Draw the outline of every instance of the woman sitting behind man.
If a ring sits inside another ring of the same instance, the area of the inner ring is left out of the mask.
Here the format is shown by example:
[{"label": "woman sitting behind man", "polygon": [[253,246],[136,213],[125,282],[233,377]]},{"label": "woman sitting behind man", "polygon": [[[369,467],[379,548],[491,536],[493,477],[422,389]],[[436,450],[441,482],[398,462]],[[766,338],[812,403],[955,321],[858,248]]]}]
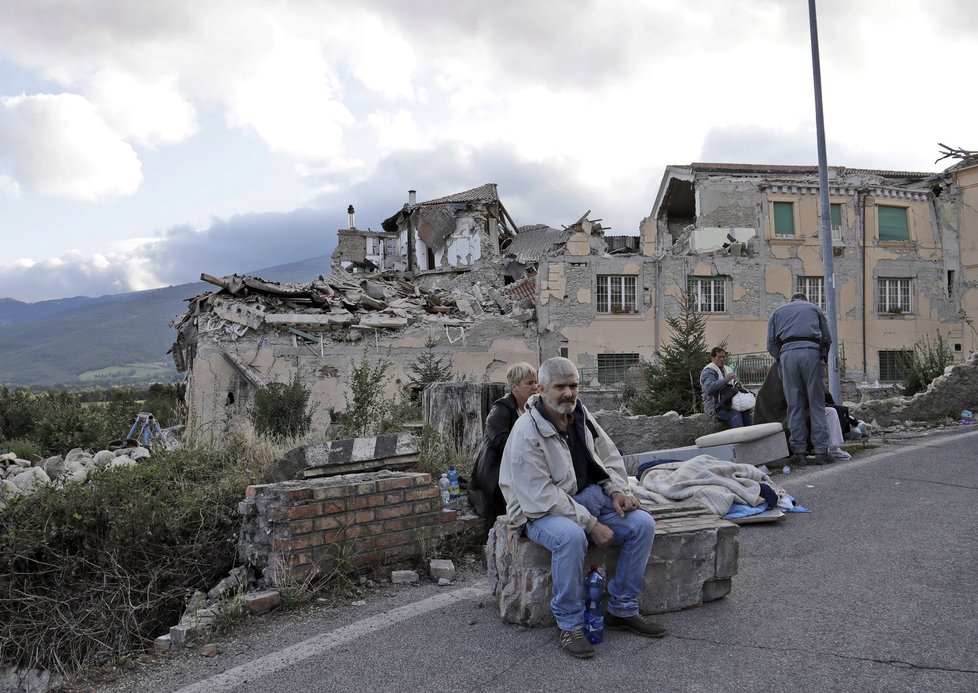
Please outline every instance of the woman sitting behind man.
[{"label": "woman sitting behind man", "polygon": [[486,419],[484,439],[472,472],[472,478],[469,489],[469,498],[475,512],[486,519],[487,527],[491,527],[498,515],[506,513],[506,505],[498,484],[501,458],[510,433],[518,417],[525,412],[525,404],[529,397],[537,392],[537,373],[535,368],[526,362],[515,363],[507,369],[506,378],[510,392],[494,402]]},{"label": "woman sitting behind man", "polygon": [[751,411],[738,411],[729,406],[725,407],[720,401],[720,393],[728,383],[732,385],[735,378],[735,373],[726,371],[726,364],[727,352],[721,347],[715,347],[710,351],[711,362],[705,366],[700,375],[700,383],[704,408],[705,413],[714,415],[716,419],[727,424],[732,428],[736,428],[753,425]]}]

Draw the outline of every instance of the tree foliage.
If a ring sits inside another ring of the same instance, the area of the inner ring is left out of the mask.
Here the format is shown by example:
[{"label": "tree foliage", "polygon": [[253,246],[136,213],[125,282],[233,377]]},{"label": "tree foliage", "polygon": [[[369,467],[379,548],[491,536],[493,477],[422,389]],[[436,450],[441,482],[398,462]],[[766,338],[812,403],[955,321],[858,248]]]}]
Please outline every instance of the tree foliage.
[{"label": "tree foliage", "polygon": [[272,383],[258,390],[248,411],[248,416],[257,434],[276,439],[298,438],[308,432],[312,421],[312,412],[309,406],[310,391],[300,380],[296,372],[289,383]]},{"label": "tree foliage", "polygon": [[353,366],[350,377],[349,390],[344,396],[346,409],[340,418],[341,428],[341,435],[348,437],[365,437],[381,433],[388,427],[393,409],[395,403],[385,398],[385,390],[390,377],[389,372],[392,362],[386,357],[380,358],[371,364],[368,353],[365,349],[361,362]]},{"label": "tree foliage", "polygon": [[903,394],[909,396],[925,391],[931,382],[942,374],[947,366],[953,364],[953,352],[939,332],[933,342],[927,335],[917,341],[911,351],[898,353],[898,366],[905,380],[903,387]]},{"label": "tree foliage", "polygon": [[699,377],[700,372],[709,359],[709,349],[705,337],[706,319],[703,314],[695,311],[688,292],[682,291],[678,297],[679,311],[676,315],[669,316],[666,321],[673,338],[658,354],[658,363],[641,363],[641,385],[626,388],[625,396],[627,405],[633,414],[660,415],[671,410],[685,416],[702,411]]},{"label": "tree foliage", "polygon": [[411,399],[417,399],[419,395],[428,385],[438,382],[449,382],[454,380],[455,376],[451,366],[451,360],[447,354],[438,354],[435,349],[439,343],[439,339],[430,334],[426,337],[423,349],[415,360],[407,364],[405,370],[412,379],[411,388]]}]

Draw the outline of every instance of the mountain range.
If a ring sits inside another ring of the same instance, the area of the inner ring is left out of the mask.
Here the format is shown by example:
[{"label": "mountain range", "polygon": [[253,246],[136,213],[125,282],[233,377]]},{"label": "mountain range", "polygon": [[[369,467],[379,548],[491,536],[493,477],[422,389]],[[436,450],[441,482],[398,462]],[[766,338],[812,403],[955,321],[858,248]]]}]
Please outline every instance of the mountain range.
[{"label": "mountain range", "polygon": [[[99,386],[140,385],[156,382],[173,382],[181,379],[167,353],[177,334],[169,322],[186,311],[186,299],[218,288],[206,282],[195,282],[156,289],[95,297],[76,297],[28,303],[8,298],[0,299],[0,385],[74,389]],[[307,282],[329,272],[330,256],[325,255],[297,262],[243,273],[278,282]]]}]

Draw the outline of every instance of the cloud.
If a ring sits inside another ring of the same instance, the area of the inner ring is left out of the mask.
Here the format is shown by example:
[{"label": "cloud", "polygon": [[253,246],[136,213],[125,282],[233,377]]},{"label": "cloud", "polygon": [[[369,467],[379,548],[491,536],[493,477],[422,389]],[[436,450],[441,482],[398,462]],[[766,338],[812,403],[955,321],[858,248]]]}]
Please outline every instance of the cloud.
[{"label": "cloud", "polygon": [[109,68],[98,71],[92,78],[91,99],[108,125],[120,138],[150,147],[182,141],[197,132],[196,109],[177,90],[172,75],[151,83],[139,80],[129,73]]},{"label": "cloud", "polygon": [[21,193],[20,187],[17,181],[10,176],[0,175],[0,194],[16,199],[20,197]]},{"label": "cloud", "polygon": [[15,182],[21,182],[45,195],[61,196],[80,201],[94,201],[131,194],[142,180],[141,165],[133,148],[110,130],[89,101],[74,94],[40,94],[0,98],[0,151],[4,152]]},{"label": "cloud", "polygon": [[[345,209],[335,211],[335,221],[329,221],[325,212],[302,208],[289,213],[249,214],[214,220],[208,228],[199,230],[183,225],[161,232],[157,238],[124,252],[84,255],[76,250],[58,257],[36,262],[21,260],[0,267],[0,296],[30,302],[70,296],[96,296],[157,288],[162,286],[199,281],[201,272],[219,276],[248,272],[329,254],[336,245],[336,229],[346,225]],[[321,271],[328,274],[329,267],[324,265]]]}]

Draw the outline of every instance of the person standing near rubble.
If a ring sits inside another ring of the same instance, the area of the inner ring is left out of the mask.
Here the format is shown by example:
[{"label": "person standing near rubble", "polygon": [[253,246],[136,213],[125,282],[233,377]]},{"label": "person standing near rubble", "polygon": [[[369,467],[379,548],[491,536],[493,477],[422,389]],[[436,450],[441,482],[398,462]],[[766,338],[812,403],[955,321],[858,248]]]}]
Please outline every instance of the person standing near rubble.
[{"label": "person standing near rubble", "polygon": [[584,637],[584,569],[589,540],[602,550],[612,544],[621,545],[615,576],[607,583],[609,598],[605,628],[622,629],[647,637],[663,637],[667,630],[639,614],[639,599],[655,533],[655,522],[630,492],[623,460],[613,442],[578,400],[579,373],[572,361],[559,357],[546,360],[538,370],[542,392],[527,401],[527,414],[517,419],[503,453],[499,482],[506,502],[508,521],[533,541],[552,552],[552,608],[559,630],[559,648],[576,658],[592,658],[595,647]]},{"label": "person standing near rubble", "polygon": [[500,463],[506,443],[515,422],[525,411],[526,402],[538,389],[537,370],[526,361],[511,365],[507,370],[506,377],[510,392],[493,403],[485,423],[484,439],[473,468],[469,491],[469,498],[475,512],[486,520],[486,529],[491,528],[498,516],[506,512],[506,504],[499,486],[499,475]]},{"label": "person standing near rubble", "polygon": [[787,424],[789,431],[789,446],[794,466],[804,466],[807,462],[806,453],[810,437],[815,456],[812,463],[822,465],[833,461],[828,452],[829,441],[826,419],[823,380],[823,362],[827,357],[832,338],[826,318],[818,307],[809,302],[806,294],[800,292],[793,295],[788,303],[776,309],[768,321],[767,350],[779,364],[779,372],[787,405]]}]

